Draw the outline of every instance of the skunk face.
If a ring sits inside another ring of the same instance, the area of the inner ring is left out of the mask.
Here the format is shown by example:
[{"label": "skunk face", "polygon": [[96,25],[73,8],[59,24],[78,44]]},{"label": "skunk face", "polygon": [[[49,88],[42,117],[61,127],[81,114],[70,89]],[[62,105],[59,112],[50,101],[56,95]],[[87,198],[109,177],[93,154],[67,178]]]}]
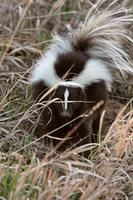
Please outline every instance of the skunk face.
[{"label": "skunk face", "polygon": [[76,86],[77,87],[66,85],[59,85],[54,94],[54,97],[59,99],[55,102],[54,101],[54,106],[56,111],[59,116],[65,118],[65,119],[69,119],[77,112],[80,107],[81,104],[83,104],[83,94],[84,96],[83,88]]}]

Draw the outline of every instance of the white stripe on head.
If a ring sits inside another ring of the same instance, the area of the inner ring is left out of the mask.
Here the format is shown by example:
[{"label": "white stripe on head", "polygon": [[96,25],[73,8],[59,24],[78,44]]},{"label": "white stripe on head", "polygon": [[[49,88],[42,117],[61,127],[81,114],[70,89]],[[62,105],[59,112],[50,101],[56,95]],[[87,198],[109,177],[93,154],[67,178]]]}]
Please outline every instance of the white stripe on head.
[{"label": "white stripe on head", "polygon": [[75,88],[79,87],[77,88],[82,88],[84,87],[80,84],[72,81],[61,81],[59,84],[59,85],[71,87]]},{"label": "white stripe on head", "polygon": [[68,101],[69,93],[68,89],[66,89],[64,95],[65,108],[64,106],[65,110],[66,111],[68,107]]}]

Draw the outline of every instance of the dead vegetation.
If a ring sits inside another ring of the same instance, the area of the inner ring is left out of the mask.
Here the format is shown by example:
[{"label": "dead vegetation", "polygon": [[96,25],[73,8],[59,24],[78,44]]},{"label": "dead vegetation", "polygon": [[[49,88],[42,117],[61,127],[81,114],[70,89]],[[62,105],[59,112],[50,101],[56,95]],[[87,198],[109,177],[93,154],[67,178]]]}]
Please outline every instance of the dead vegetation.
[{"label": "dead vegetation", "polygon": [[[124,81],[118,73],[118,80],[115,82],[108,106],[108,111],[105,115],[105,122],[101,121],[101,128],[99,132],[99,141],[94,144],[90,144],[67,151],[61,154],[56,153],[49,146],[45,146],[44,142],[48,135],[45,135],[40,139],[35,139],[34,132],[39,116],[36,110],[36,106],[31,97],[31,90],[28,79],[32,65],[40,55],[45,46],[49,43],[52,34],[56,31],[61,32],[66,30],[71,25],[75,27],[87,12],[89,5],[87,0],[68,1],[59,0],[55,1],[51,0],[47,1],[42,0],[36,1],[29,0],[25,1],[23,0],[19,1],[15,0],[10,1],[6,0],[1,0],[0,3],[0,93],[0,199],[20,200],[25,199],[54,200],[52,199],[91,200],[118,200],[133,199],[133,106],[132,102],[133,92],[132,86],[133,78],[131,77]],[[87,149],[90,153],[90,157],[86,159],[77,154]]]}]

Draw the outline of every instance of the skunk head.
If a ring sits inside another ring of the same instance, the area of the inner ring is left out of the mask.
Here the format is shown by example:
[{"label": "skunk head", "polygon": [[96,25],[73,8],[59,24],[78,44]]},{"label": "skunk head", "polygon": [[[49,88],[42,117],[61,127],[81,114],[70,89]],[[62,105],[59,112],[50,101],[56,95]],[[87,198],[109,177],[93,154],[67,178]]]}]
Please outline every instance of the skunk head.
[{"label": "skunk head", "polygon": [[62,117],[66,119],[70,119],[74,114],[78,112],[78,111],[81,107],[84,102],[84,97],[85,95],[84,90],[80,85],[70,81],[65,81],[67,82],[63,82],[60,84],[59,85],[55,91],[54,95],[58,100],[54,102],[54,105],[56,112],[60,115],[58,116]]}]

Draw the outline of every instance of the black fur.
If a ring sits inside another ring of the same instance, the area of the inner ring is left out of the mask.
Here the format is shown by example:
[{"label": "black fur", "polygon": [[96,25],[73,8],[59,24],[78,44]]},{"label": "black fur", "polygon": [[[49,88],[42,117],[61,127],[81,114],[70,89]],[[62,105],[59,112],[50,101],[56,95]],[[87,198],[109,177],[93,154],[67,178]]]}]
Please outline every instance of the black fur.
[{"label": "black fur", "polygon": [[[57,103],[56,101],[52,103],[48,106],[43,108],[41,119],[42,125],[40,129],[37,133],[37,136],[42,136],[42,134],[44,134],[52,132],[50,135],[54,137],[61,138],[65,138],[68,132],[72,130],[82,119],[83,118],[80,118],[73,122],[65,126],[65,124],[81,115],[82,114],[87,112],[88,113],[92,108],[94,106],[100,101],[102,100],[104,101],[104,105],[103,105],[97,110],[95,112],[92,116],[87,119],[87,117],[80,127],[78,127],[77,131],[76,129],[72,135],[70,140],[66,140],[63,144],[58,150],[63,151],[68,147],[72,147],[71,143],[81,145],[86,144],[90,142],[96,142],[97,137],[96,137],[99,127],[99,123],[102,110],[103,110],[107,100],[108,96],[108,95],[104,81],[100,81],[96,83],[93,83],[85,88],[85,89],[73,87],[63,86],[58,86],[49,96],[45,97],[44,101],[48,101],[51,99],[58,98],[58,99]],[[66,88],[68,88],[70,93],[69,101],[76,101],[78,102],[69,103],[68,108],[68,115],[64,116],[62,115],[63,109],[63,103],[64,99],[63,95]],[[41,81],[32,87],[34,87],[33,94],[37,99],[40,95],[40,99],[45,92],[47,88],[46,87],[42,81]],[[53,140],[54,147],[60,141],[53,138],[52,142]],[[65,127],[61,128],[60,127],[64,125],[64,126]],[[57,131],[53,131],[56,130],[57,128]],[[82,139],[85,138],[84,140]]]},{"label": "black fur", "polygon": [[55,66],[56,73],[61,79],[62,77],[68,80],[69,80],[73,77],[78,75],[83,70],[86,63],[88,59],[88,58],[84,53],[80,52],[67,52],[69,53],[59,54],[56,62],[54,68]]}]

